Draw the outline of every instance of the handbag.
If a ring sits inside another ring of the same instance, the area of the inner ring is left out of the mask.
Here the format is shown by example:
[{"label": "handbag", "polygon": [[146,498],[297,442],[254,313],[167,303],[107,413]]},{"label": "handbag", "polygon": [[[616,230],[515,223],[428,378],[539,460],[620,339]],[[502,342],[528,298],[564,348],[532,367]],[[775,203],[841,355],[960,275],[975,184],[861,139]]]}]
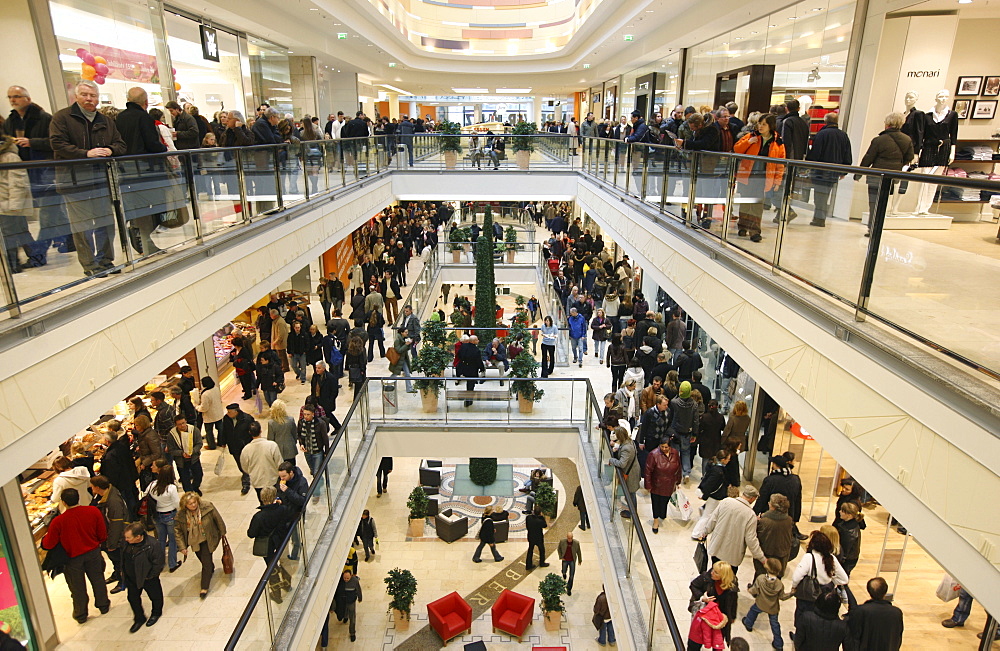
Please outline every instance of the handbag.
[{"label": "handbag", "polygon": [[223,553],[222,556],[222,562],[224,574],[233,574],[234,570],[234,558],[232,550],[228,542],[227,538],[223,535],[222,540]]},{"label": "handbag", "polygon": [[255,537],[252,550],[253,556],[264,557],[269,556],[271,549],[270,540],[270,536],[262,536],[260,537]]},{"label": "handbag", "polygon": [[140,522],[142,523],[146,530],[151,530],[155,528],[155,523],[151,511],[151,499],[148,494],[141,498],[138,508],[138,517]]},{"label": "handbag", "polygon": [[592,623],[599,632],[604,622],[603,617],[599,614],[595,613],[592,618]]},{"label": "handbag", "polygon": [[811,572],[799,582],[795,589],[795,597],[801,600],[810,602],[814,602],[819,595],[828,590],[828,587],[818,582],[816,571],[816,563],[815,556],[810,553],[812,564]]},{"label": "handbag", "polygon": [[352,384],[361,384],[364,380],[364,376],[359,366],[352,366],[348,368],[349,376],[349,382]]},{"label": "handbag", "polygon": [[703,574],[707,571],[709,558],[708,555],[707,548],[704,542],[699,542],[697,543],[693,558],[697,569],[700,574]]},{"label": "handbag", "polygon": [[221,476],[225,463],[226,453],[220,453],[214,468],[214,472],[216,476]]},{"label": "handbag", "polygon": [[962,588],[949,574],[945,574],[942,579],[936,591],[936,596],[941,600],[945,602],[951,601],[959,596],[958,591]]},{"label": "handbag", "polygon": [[389,361],[390,365],[394,365],[398,364],[401,358],[400,353],[393,347],[391,347],[386,350],[386,357]]}]

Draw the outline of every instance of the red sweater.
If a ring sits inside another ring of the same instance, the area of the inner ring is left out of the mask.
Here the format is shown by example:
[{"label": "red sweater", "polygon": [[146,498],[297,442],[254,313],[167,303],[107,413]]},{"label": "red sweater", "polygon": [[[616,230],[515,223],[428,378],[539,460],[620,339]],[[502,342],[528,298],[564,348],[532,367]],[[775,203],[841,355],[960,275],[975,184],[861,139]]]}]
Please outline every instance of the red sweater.
[{"label": "red sweater", "polygon": [[42,546],[46,549],[51,549],[61,543],[70,558],[74,558],[99,547],[107,539],[107,530],[104,516],[96,506],[77,506],[68,509],[53,519],[46,534],[42,540]]}]

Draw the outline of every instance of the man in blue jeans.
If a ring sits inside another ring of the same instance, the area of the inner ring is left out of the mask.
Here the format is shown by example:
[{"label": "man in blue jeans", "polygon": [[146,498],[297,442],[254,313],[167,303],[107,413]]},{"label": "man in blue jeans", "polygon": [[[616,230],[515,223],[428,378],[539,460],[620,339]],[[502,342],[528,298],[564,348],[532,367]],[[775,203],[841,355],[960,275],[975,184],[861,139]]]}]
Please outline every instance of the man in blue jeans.
[{"label": "man in blue jeans", "polygon": [[574,540],[572,532],[568,532],[565,539],[560,541],[558,548],[558,556],[562,562],[562,577],[566,580],[568,571],[567,591],[567,595],[571,596],[577,563],[582,564],[582,560],[580,544]]},{"label": "man in blue jeans", "polygon": [[[305,455],[311,474],[314,479],[321,473],[323,461],[329,448],[329,424],[322,418],[316,417],[314,407],[307,405],[302,408],[302,417],[299,421],[297,428],[300,447]],[[321,477],[317,487],[317,491],[323,486]],[[318,493],[315,493],[313,499],[318,501]]]},{"label": "man in blue jeans", "polygon": [[[971,613],[971,610],[974,598],[967,592],[963,588],[959,587],[958,594],[958,602],[951,618],[942,621],[942,626],[948,628],[963,627]],[[999,628],[995,639],[1000,640],[1000,630]],[[981,639],[985,633],[979,632],[976,636]]]},{"label": "man in blue jeans", "polygon": [[586,341],[587,323],[584,317],[578,313],[577,308],[570,308],[570,315],[568,319],[569,335],[571,342],[571,348],[573,355],[573,363],[577,363],[581,368],[583,358],[586,354]]}]

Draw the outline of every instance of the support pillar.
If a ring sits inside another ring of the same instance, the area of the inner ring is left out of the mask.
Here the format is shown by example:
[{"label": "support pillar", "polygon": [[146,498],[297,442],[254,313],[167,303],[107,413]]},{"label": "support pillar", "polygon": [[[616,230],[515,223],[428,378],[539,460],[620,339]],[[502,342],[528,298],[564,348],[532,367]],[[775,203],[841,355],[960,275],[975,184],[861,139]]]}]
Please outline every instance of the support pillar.
[{"label": "support pillar", "polygon": [[399,103],[399,94],[391,92],[387,94],[388,108],[388,116],[391,120],[400,118]]},{"label": "support pillar", "polygon": [[482,104],[474,104],[474,122],[477,124],[483,122],[482,113]]}]

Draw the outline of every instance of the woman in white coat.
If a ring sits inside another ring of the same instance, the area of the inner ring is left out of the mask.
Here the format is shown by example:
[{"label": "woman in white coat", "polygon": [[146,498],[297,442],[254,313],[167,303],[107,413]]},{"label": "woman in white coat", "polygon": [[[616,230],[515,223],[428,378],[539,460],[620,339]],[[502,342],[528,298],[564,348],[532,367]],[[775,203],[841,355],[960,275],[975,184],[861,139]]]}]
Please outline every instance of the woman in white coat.
[{"label": "woman in white coat", "polygon": [[216,449],[215,431],[221,430],[221,422],[225,413],[219,388],[211,377],[206,376],[201,379],[202,389],[200,393],[192,392],[192,402],[198,412],[202,415],[203,431],[207,444],[204,449]]}]

